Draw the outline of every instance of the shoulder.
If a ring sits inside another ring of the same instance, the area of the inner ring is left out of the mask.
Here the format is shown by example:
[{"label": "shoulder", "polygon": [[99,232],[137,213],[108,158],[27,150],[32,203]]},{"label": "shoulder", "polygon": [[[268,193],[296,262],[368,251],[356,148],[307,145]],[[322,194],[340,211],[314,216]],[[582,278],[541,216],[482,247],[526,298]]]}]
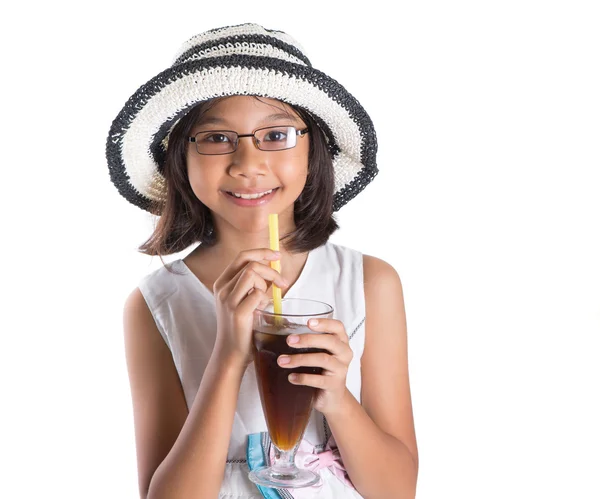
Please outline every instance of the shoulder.
[{"label": "shoulder", "polygon": [[370,277],[380,277],[390,279],[399,279],[398,273],[391,264],[381,259],[370,255],[364,254],[362,255],[363,261],[363,266],[366,274],[368,273]]},{"label": "shoulder", "polygon": [[127,364],[131,375],[133,371],[144,372],[148,368],[158,368],[172,362],[168,341],[159,328],[151,309],[140,289],[136,287],[125,300],[123,312],[123,329]]},{"label": "shoulder", "polygon": [[393,266],[387,262],[374,256],[364,254],[355,249],[329,242],[322,247],[326,256],[325,261],[330,265],[336,262],[341,272],[343,269],[357,278],[360,272],[364,286],[365,300],[368,300],[371,296],[371,302],[375,299],[386,298],[390,293],[396,297],[402,296],[402,287],[399,275]]},{"label": "shoulder", "polygon": [[400,277],[398,273],[392,265],[383,260],[373,256],[364,254],[363,259],[364,285],[366,294],[380,296],[392,292],[401,294],[402,288]]},{"label": "shoulder", "polygon": [[[389,326],[391,320],[397,325],[402,325],[401,335],[405,335],[405,313],[403,289],[399,274],[392,265],[385,261],[369,255],[363,255],[364,283],[365,308],[367,319],[367,337],[373,340],[374,336],[384,341],[388,334],[395,334]],[[376,335],[372,331],[377,331]]]},{"label": "shoulder", "polygon": [[124,330],[126,337],[136,334],[135,331],[140,331],[157,330],[156,325],[149,306],[145,297],[140,288],[136,287],[129,295],[126,299],[123,310],[123,320]]},{"label": "shoulder", "polygon": [[176,260],[166,264],[146,275],[140,280],[138,288],[131,293],[130,298],[135,299],[131,296],[140,293],[150,309],[154,309],[160,306],[161,303],[176,292],[181,285],[180,277],[185,275],[185,265],[183,265],[181,260]]},{"label": "shoulder", "polygon": [[138,287],[133,290],[125,300],[123,315],[124,325],[126,336],[150,334],[153,338],[157,330],[167,343],[168,341],[163,322],[164,318],[169,316],[173,303],[172,297],[176,296],[182,285],[181,279],[182,269],[179,261],[175,261],[162,266],[143,277],[138,283]]},{"label": "shoulder", "polygon": [[134,288],[127,297],[124,304],[124,314],[128,315],[149,312],[148,306],[140,287]]}]

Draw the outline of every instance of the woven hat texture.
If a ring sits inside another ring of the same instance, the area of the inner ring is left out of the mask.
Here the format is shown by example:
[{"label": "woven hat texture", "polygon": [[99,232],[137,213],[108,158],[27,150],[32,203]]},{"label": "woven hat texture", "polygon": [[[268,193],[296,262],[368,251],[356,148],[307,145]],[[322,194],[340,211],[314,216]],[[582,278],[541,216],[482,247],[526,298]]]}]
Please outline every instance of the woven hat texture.
[{"label": "woven hat texture", "polygon": [[276,99],[301,108],[311,114],[326,136],[334,167],[335,185],[334,212],[362,191],[378,172],[376,164],[377,141],[372,121],[358,101],[339,83],[313,67],[299,43],[283,32],[267,29],[255,24],[245,24],[211,30],[200,34],[187,41],[177,53],[171,66],[140,87],[129,99],[113,122],[107,140],[106,155],[111,179],[119,191],[127,200],[145,210],[151,211],[153,201],[163,202],[166,196],[166,184],[162,173],[169,133],[180,119],[198,103],[212,98],[239,95],[252,95]]}]

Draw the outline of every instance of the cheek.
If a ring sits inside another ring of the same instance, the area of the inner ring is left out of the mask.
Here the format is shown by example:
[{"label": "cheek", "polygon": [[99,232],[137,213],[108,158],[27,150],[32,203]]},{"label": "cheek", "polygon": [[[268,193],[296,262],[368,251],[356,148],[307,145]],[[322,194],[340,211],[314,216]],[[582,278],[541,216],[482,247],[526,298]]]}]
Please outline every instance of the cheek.
[{"label": "cheek", "polygon": [[288,194],[288,195],[292,195],[297,198],[302,192],[306,184],[307,178],[307,169],[290,168],[280,174],[280,179],[284,185]]},{"label": "cheek", "polygon": [[202,176],[199,169],[193,168],[188,167],[188,179],[191,187],[194,192],[198,191],[202,186],[204,184]]},{"label": "cheek", "polygon": [[308,160],[306,155],[299,154],[291,158],[282,165],[280,167],[279,172],[283,181],[289,184],[305,183],[308,173]]},{"label": "cheek", "polygon": [[191,188],[197,198],[205,204],[210,205],[210,197],[211,191],[210,187],[214,182],[211,178],[210,169],[195,167],[188,167],[188,177]]}]

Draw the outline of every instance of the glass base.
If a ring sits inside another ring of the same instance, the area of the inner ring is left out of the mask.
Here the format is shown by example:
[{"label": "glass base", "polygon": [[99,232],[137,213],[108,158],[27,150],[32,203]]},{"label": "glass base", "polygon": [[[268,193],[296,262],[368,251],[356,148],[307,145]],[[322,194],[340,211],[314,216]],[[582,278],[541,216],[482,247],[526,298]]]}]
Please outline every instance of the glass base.
[{"label": "glass base", "polygon": [[296,468],[282,472],[269,467],[262,467],[254,470],[249,473],[249,479],[254,483],[261,486],[273,488],[302,488],[311,486],[319,482],[320,476],[310,471]]}]

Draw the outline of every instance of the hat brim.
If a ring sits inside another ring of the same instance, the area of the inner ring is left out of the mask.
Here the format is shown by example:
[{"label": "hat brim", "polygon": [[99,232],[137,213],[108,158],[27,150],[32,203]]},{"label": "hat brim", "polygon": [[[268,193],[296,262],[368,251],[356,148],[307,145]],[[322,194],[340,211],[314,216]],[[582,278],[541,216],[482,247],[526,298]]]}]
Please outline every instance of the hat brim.
[{"label": "hat brim", "polygon": [[190,61],[165,70],[138,89],[128,101],[112,124],[107,143],[107,160],[112,181],[127,200],[145,210],[151,211],[152,203],[164,201],[166,190],[165,180],[162,174],[166,138],[177,122],[197,103],[218,97],[241,95],[253,95],[276,99],[306,110],[315,118],[326,135],[333,160],[335,184],[334,212],[359,193],[378,173],[376,162],[377,143],[372,121],[358,101],[338,82],[312,67],[265,57],[247,56],[219,57]]}]

